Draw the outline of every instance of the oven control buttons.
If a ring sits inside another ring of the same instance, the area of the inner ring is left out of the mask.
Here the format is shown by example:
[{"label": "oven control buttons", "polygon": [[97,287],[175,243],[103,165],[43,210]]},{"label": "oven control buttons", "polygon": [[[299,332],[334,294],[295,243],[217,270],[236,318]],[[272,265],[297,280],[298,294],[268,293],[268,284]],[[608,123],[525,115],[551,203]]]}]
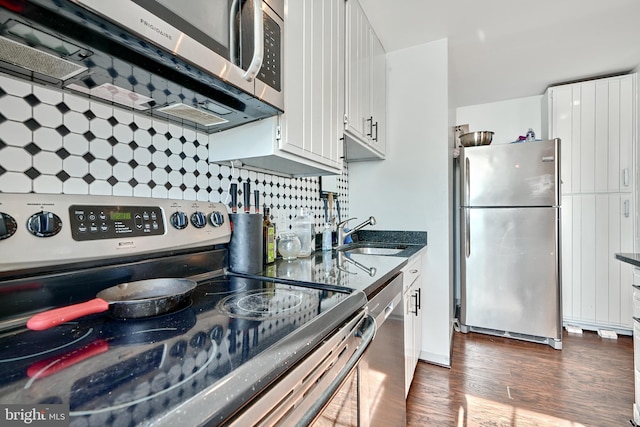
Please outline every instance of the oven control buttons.
[{"label": "oven control buttons", "polygon": [[14,218],[9,215],[5,213],[0,212],[0,240],[2,240],[11,237],[17,230],[17,224]]},{"label": "oven control buttons", "polygon": [[187,227],[188,223],[188,219],[186,214],[184,212],[178,211],[173,213],[170,217],[170,221],[174,228],[181,230]]},{"label": "oven control buttons", "polygon": [[27,228],[29,232],[38,237],[49,237],[58,234],[62,228],[62,222],[59,216],[51,212],[43,211],[30,216],[27,222]]},{"label": "oven control buttons", "polygon": [[221,212],[217,211],[213,211],[209,216],[210,223],[215,227],[219,227],[224,224],[224,216]]},{"label": "oven control buttons", "polygon": [[191,223],[197,228],[199,229],[205,227],[207,222],[206,217],[202,212],[198,211],[194,213],[193,213],[190,218]]}]

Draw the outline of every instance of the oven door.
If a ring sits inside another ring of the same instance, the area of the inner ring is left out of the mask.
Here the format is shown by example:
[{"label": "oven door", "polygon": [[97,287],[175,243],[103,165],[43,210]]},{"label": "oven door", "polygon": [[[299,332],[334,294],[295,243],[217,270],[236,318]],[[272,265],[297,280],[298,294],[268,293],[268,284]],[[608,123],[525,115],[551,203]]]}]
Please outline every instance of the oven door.
[{"label": "oven door", "polygon": [[352,426],[367,425],[366,420],[360,420],[363,414],[360,410],[359,397],[359,362],[375,336],[375,321],[362,310],[323,342],[323,344],[292,369],[266,392],[260,396],[228,425],[235,426],[272,426],[276,425],[307,426],[312,425],[317,427],[331,425]]}]

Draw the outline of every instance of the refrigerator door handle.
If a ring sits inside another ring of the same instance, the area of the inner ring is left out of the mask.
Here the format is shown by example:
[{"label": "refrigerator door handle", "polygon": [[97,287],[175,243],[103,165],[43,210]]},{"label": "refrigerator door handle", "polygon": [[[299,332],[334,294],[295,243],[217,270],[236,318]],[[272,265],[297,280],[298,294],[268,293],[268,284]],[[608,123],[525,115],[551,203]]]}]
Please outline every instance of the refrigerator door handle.
[{"label": "refrigerator door handle", "polygon": [[467,258],[469,258],[471,253],[470,248],[470,212],[466,212],[465,219],[465,253]]},{"label": "refrigerator door handle", "polygon": [[464,175],[465,179],[464,186],[464,206],[468,207],[470,204],[470,161],[468,157],[466,157],[465,160],[465,168]]}]

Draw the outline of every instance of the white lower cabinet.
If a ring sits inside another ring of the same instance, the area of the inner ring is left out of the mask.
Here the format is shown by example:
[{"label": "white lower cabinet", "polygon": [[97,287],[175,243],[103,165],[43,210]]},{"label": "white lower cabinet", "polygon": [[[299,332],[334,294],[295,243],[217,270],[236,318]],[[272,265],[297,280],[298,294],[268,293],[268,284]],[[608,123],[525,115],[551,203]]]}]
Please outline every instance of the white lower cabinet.
[{"label": "white lower cabinet", "polygon": [[422,257],[418,256],[410,261],[408,265],[403,269],[404,301],[404,327],[405,349],[405,398],[407,397],[421,350],[422,322],[421,301],[421,267]]},{"label": "white lower cabinet", "polygon": [[633,223],[634,219],[632,197],[631,193],[565,195],[562,199],[562,276],[563,318],[565,325],[575,325],[587,329],[609,329],[629,333],[633,329],[632,318],[632,290],[630,284],[633,280],[632,265],[615,260],[615,253],[624,252],[633,252]]}]

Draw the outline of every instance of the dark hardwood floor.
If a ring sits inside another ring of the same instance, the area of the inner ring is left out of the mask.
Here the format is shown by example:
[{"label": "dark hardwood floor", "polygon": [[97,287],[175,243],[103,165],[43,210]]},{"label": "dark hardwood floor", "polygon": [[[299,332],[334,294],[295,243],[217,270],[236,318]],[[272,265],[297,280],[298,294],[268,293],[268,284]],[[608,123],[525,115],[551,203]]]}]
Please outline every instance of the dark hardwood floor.
[{"label": "dark hardwood floor", "polygon": [[407,402],[407,425],[416,427],[435,426],[508,426],[513,427],[536,426],[599,427],[630,426],[634,396],[633,369],[633,342],[631,336],[620,336],[615,340],[600,338],[596,332],[586,332],[582,335],[568,334],[565,330],[562,351],[557,351],[546,345],[526,342],[474,333],[464,334],[455,332],[451,370],[419,361]]}]

